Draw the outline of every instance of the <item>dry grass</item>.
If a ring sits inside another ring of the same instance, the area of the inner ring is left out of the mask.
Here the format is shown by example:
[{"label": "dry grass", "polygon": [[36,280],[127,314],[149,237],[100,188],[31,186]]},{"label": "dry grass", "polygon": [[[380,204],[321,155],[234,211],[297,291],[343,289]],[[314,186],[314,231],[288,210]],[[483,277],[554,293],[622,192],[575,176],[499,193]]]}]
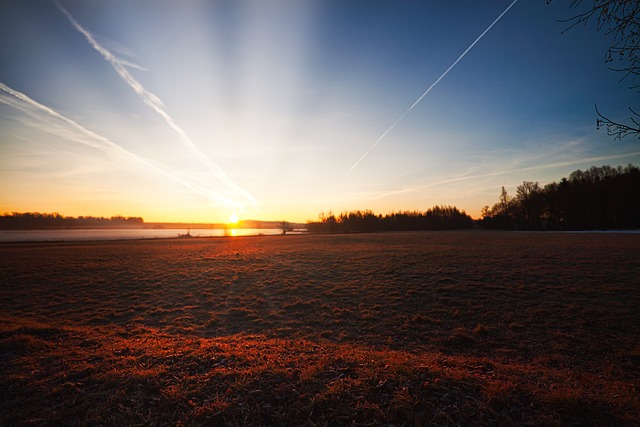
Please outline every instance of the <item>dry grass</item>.
[{"label": "dry grass", "polygon": [[640,424],[640,243],[640,235],[464,232],[320,236],[294,236],[119,242],[21,244],[0,244],[0,425],[353,425],[636,425]]}]

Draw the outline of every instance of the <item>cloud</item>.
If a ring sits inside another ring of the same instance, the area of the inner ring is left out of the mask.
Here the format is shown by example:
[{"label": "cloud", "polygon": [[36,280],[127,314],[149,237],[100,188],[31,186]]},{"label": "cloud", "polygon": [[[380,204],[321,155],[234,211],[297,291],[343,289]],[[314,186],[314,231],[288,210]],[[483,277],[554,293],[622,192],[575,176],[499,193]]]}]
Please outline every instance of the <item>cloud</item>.
[{"label": "cloud", "polygon": [[[87,129],[73,120],[66,117],[49,107],[42,104],[34,100],[25,94],[9,87],[0,81],[0,90],[5,93],[0,96],[0,102],[19,110],[32,117],[41,120],[42,113],[56,121],[44,123],[44,130],[49,132],[59,130],[65,131],[67,138],[79,142],[92,148],[99,149],[105,152],[118,154],[128,158],[139,159],[136,155],[126,150],[108,139],[93,132]],[[68,133],[68,129],[72,130],[71,134]],[[62,129],[61,124],[67,127]]]},{"label": "cloud", "polygon": [[593,163],[624,158],[634,156],[640,155],[640,151],[614,155],[592,156],[558,162],[533,165],[522,167],[515,167],[507,169],[483,173],[471,173],[478,168],[473,168],[466,172],[453,177],[432,181],[427,184],[413,186],[393,191],[381,193],[370,197],[364,200],[376,200],[396,195],[415,192],[428,190],[434,188],[438,188],[444,185],[478,179],[508,175],[522,172],[526,172],[558,168],[588,163]]},{"label": "cloud", "polygon": [[108,62],[122,79],[130,86],[146,105],[162,117],[168,126],[177,133],[180,141],[193,154],[197,161],[206,167],[216,178],[241,196],[251,205],[256,207],[257,203],[255,199],[249,192],[238,185],[223,171],[221,167],[211,160],[193,141],[189,136],[174,120],[166,110],[164,105],[159,97],[145,89],[143,85],[136,79],[131,74],[127,68],[128,63],[120,59],[99,43],[92,34],[78,23],[68,11],[56,2],[57,7],[61,10],[70,21],[76,30],[80,32],[94,49]]},{"label": "cloud", "polygon": [[244,204],[209,189],[185,177],[179,172],[153,162],[127,150],[109,139],[90,130],[73,120],[44,105],[24,94],[0,82],[0,102],[17,110],[21,111],[41,124],[40,130],[62,136],[65,140],[79,143],[92,148],[144,166],[179,183],[198,194],[216,203],[236,211],[244,211]]}]

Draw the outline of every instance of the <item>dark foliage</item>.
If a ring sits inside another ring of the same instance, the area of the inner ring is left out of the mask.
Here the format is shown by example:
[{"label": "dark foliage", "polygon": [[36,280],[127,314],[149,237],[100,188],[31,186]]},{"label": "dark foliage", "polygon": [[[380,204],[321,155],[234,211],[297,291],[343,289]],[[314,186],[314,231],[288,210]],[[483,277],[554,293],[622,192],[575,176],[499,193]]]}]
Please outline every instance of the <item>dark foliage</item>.
[{"label": "dark foliage", "polygon": [[361,211],[354,211],[347,213],[342,213],[337,217],[331,213],[327,216],[321,213],[319,222],[308,222],[307,229],[311,232],[329,232],[333,233],[390,231],[411,231],[465,229],[473,227],[473,219],[463,211],[459,211],[457,207],[447,206],[436,206],[424,212],[400,212],[388,214],[384,216],[374,214],[371,210]]},{"label": "dark foliage", "polygon": [[63,216],[58,213],[15,213],[0,215],[0,229],[24,230],[33,229],[63,229],[86,228],[129,228],[141,226],[144,222],[142,218],[138,217],[132,217],[114,216],[110,218],[86,216],[75,217]]},{"label": "dark foliage", "polygon": [[279,221],[278,220],[277,225],[280,230],[282,230],[282,234],[286,234],[287,232],[291,232],[295,230],[295,225],[292,223],[285,221]]},{"label": "dark foliage", "polygon": [[568,179],[564,178],[559,182],[553,182],[541,188],[537,182],[525,182],[517,188],[516,197],[510,199],[503,187],[499,202],[491,208],[487,207],[483,210],[482,226],[487,228],[537,230],[541,229],[556,230],[630,229],[640,229],[640,169],[632,165],[614,168],[610,166],[594,167],[584,171],[578,170],[571,173]]}]

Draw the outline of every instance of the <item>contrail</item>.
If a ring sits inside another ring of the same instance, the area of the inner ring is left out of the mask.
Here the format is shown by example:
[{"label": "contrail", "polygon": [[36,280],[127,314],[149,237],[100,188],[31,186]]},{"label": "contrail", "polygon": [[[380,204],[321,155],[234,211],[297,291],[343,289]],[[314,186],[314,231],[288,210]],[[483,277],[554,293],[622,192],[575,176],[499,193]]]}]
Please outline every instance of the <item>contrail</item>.
[{"label": "contrail", "polygon": [[152,93],[146,90],[140,82],[132,76],[126,67],[126,63],[100,44],[97,41],[90,32],[80,25],[66,9],[56,2],[58,8],[65,14],[77,31],[84,35],[89,44],[111,65],[118,74],[141,98],[143,102],[163,118],[169,127],[177,133],[181,142],[196,156],[197,160],[205,166],[221,181],[246,198],[254,207],[258,204],[255,199],[249,192],[242,188],[232,181],[224,171],[203,152],[199,148],[186,133],[173,119],[168,113],[159,97]]},{"label": "contrail", "polygon": [[[34,100],[25,94],[14,89],[0,82],[0,90],[6,93],[28,105],[54,118],[59,120],[93,139],[101,143],[91,143],[84,140],[84,144],[94,148],[100,149],[104,151],[113,152],[126,155],[128,157],[139,158],[136,155],[126,150],[120,146],[105,138],[87,129],[73,120],[66,117],[54,110]],[[0,102],[4,103],[29,114],[31,113],[17,104],[8,101],[0,98]]]},{"label": "contrail", "polygon": [[455,67],[462,59],[484,36],[517,2],[519,0],[514,0],[466,49],[424,92],[388,129],[384,132],[348,171],[347,177],[363,160],[386,136],[409,112],[413,110],[418,103]]},{"label": "contrail", "polygon": [[[119,155],[142,164],[147,167],[173,180],[178,182],[191,190],[212,201],[233,210],[243,210],[243,204],[206,189],[182,177],[178,174],[167,170],[158,166],[151,162],[129,151],[105,137],[102,136],[86,128],[80,124],[47,106],[42,104],[23,93],[11,88],[0,81],[0,91],[4,92],[11,97],[0,96],[0,102],[16,109],[20,110],[33,117],[37,117],[33,110],[41,112],[67,125],[74,130],[82,134],[90,139],[75,139],[83,144],[92,148],[101,150],[105,152]],[[23,105],[33,108],[31,109],[27,108]]]}]

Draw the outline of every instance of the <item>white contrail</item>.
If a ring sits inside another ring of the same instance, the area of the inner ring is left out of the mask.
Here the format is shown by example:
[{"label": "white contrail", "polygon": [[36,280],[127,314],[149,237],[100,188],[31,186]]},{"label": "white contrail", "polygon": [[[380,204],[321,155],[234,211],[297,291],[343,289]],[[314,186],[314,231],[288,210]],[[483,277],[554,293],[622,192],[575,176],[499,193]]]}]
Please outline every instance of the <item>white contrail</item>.
[{"label": "white contrail", "polygon": [[424,92],[388,129],[384,132],[348,171],[347,176],[358,166],[369,153],[370,151],[374,149],[399,122],[412,110],[462,59],[483,37],[515,4],[519,0],[514,0],[469,46]]},{"label": "white contrail", "polygon": [[87,40],[92,47],[109,63],[123,80],[141,97],[143,102],[162,117],[170,128],[174,130],[178,135],[181,142],[196,156],[197,160],[205,166],[221,181],[246,198],[253,206],[257,205],[255,198],[247,191],[232,181],[224,171],[203,152],[199,148],[173,119],[166,110],[161,100],[154,94],[146,90],[140,82],[132,76],[126,67],[126,63],[117,57],[107,49],[97,42],[93,35],[78,23],[66,9],[56,2],[57,7],[65,14],[72,24]]},{"label": "white contrail", "polygon": [[[14,98],[54,118],[59,120],[96,141],[100,143],[93,143],[86,140],[82,141],[85,145],[105,151],[123,154],[128,157],[133,157],[137,158],[137,156],[109,140],[87,129],[73,120],[66,117],[54,110],[34,100],[25,94],[14,89],[0,82],[0,90],[10,95]],[[8,99],[0,98],[0,102],[4,103],[29,114],[32,114],[20,105],[9,101]]]},{"label": "white contrail", "polygon": [[4,92],[11,97],[0,96],[0,103],[4,104],[21,111],[33,117],[37,117],[36,112],[41,112],[59,121],[88,138],[73,137],[74,140],[92,148],[101,150],[107,153],[116,154],[137,162],[181,184],[200,195],[216,203],[233,210],[243,211],[243,204],[206,189],[182,177],[179,173],[172,172],[153,163],[129,151],[105,137],[97,134],[71,119],[59,113],[53,109],[36,101],[25,94],[10,87],[0,81],[0,91]]}]

